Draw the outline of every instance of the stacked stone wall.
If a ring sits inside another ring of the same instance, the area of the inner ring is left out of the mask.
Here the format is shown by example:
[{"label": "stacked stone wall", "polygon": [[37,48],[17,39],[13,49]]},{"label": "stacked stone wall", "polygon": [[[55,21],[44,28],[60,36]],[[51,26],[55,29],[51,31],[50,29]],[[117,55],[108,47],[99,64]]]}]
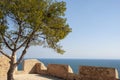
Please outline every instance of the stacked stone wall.
[{"label": "stacked stone wall", "polygon": [[[9,65],[10,59],[3,55],[0,55],[0,77],[3,76],[7,76],[7,74],[10,64]],[[14,73],[15,75],[17,72],[17,66]],[[15,61],[16,63],[16,60]]]},{"label": "stacked stone wall", "polygon": [[[40,68],[39,69],[46,69],[46,67],[44,66],[44,64],[38,60],[35,59],[28,59],[28,60],[25,60],[23,61],[23,71],[24,71],[24,73],[30,73],[31,75],[32,73],[36,73],[36,66],[35,65],[39,63],[40,64]],[[37,67],[38,68],[38,67]],[[38,70],[38,69],[37,70]]]},{"label": "stacked stone wall", "polygon": [[35,73],[43,75],[48,75],[46,66],[42,63],[43,64],[39,63],[36,63],[35,66]]},{"label": "stacked stone wall", "polygon": [[[119,80],[118,76],[118,72],[117,69],[113,68],[100,67],[88,66],[80,66],[79,69],[79,73],[77,74],[73,73],[73,72],[72,68],[68,65],[62,64],[48,64],[47,69],[46,67],[43,63],[38,60],[34,59],[27,59],[29,60],[24,60],[23,63],[23,70],[21,71],[16,71],[15,75],[16,74],[24,74],[22,73],[26,74],[30,73],[33,74],[31,73],[35,74],[33,73],[44,75],[53,76],[67,80]],[[0,55],[0,77],[2,76],[6,76],[7,72],[9,68],[9,59],[6,57],[2,55],[1,57]]]},{"label": "stacked stone wall", "polygon": [[73,73],[73,72],[70,66],[69,65],[55,64],[49,64],[47,68],[47,70],[48,74],[53,76],[65,79],[67,79],[68,75],[68,73]]},{"label": "stacked stone wall", "polygon": [[[87,66],[81,66],[79,69],[79,76],[82,78],[85,78],[91,80],[113,80],[117,78],[119,77],[116,77],[116,73],[117,75],[115,68],[111,68],[101,67]],[[81,79],[81,80],[82,80],[83,79]]]},{"label": "stacked stone wall", "polygon": [[1,55],[0,58],[0,76],[6,76],[9,68],[9,62],[10,60],[6,57],[3,55]]}]

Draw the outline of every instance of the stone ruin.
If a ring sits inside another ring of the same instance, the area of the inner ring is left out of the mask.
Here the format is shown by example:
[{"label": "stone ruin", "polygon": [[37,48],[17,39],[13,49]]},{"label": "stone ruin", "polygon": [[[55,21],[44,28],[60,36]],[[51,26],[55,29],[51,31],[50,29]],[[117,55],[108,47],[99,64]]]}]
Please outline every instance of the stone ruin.
[{"label": "stone ruin", "polygon": [[117,78],[118,78],[118,73],[116,69],[114,68],[98,67],[88,66],[81,66],[79,69],[79,73],[80,77],[86,79],[84,78],[88,79],[87,78],[90,80],[113,80]]},{"label": "stone ruin", "polygon": [[35,64],[40,64],[40,69],[38,70],[47,70],[47,69],[43,63],[35,59],[27,59],[29,60],[24,60],[22,65],[24,73],[28,73],[33,74],[31,73],[36,73],[36,68]]},{"label": "stone ruin", "polygon": [[9,59],[6,57],[2,55],[1,57],[0,55],[0,76],[6,76],[6,74],[9,68]]},{"label": "stone ruin", "polygon": [[73,72],[72,68],[68,65],[56,64],[48,64],[47,69],[47,71],[48,75],[49,75],[61,78],[66,79],[68,77],[68,73],[73,73]]},{"label": "stone ruin", "polygon": [[[22,64],[23,64],[22,66],[23,70],[21,71],[15,71],[14,75],[15,74],[39,74],[43,75],[52,76],[60,78],[64,80],[118,80],[119,76],[118,78],[118,73],[117,69],[113,68],[100,67],[88,66],[81,66],[80,65],[78,74],[75,74],[70,66],[65,64],[48,64],[47,67],[41,62],[39,60],[33,59],[26,59],[28,60],[24,60]],[[0,56],[0,77],[2,76],[6,76],[7,72],[9,68],[9,59],[4,56]]]}]

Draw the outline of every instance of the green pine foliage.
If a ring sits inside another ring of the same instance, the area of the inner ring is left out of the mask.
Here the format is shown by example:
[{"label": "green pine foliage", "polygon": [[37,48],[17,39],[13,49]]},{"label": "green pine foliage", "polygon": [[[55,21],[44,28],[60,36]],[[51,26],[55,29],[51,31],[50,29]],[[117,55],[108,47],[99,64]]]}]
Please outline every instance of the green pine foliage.
[{"label": "green pine foliage", "polygon": [[[56,0],[0,0],[0,45],[3,45],[0,47],[4,47],[4,46],[9,48],[9,46],[11,50],[16,49],[16,50],[21,48],[21,46],[24,47],[29,43],[29,46],[36,45],[38,45],[48,47],[53,49],[59,53],[63,53],[64,52],[61,48],[61,47],[58,43],[58,42],[66,37],[71,30],[66,22],[65,14],[66,8],[66,3],[63,1],[60,2]],[[6,41],[8,45],[6,45],[5,41]],[[24,44],[24,45],[21,44],[25,43]],[[7,23],[12,23],[10,24]]]}]

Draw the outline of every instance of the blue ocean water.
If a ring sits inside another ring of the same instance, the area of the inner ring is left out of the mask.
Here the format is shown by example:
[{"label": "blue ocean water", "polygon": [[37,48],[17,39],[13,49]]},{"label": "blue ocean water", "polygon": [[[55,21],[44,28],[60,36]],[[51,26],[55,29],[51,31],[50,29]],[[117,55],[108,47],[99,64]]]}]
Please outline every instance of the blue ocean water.
[{"label": "blue ocean water", "polygon": [[[47,66],[49,64],[65,64],[70,65],[74,72],[74,73],[78,73],[78,70],[80,66],[94,66],[105,67],[116,68],[117,69],[119,73],[119,78],[120,76],[120,60],[105,60],[91,59],[37,59],[39,60],[45,64]],[[19,71],[21,68],[21,63],[18,67]]]}]

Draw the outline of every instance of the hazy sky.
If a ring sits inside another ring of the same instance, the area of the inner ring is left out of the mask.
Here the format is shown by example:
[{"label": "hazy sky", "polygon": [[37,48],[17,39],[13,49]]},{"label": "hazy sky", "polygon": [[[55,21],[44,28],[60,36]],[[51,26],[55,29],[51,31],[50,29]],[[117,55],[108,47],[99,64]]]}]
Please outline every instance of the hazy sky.
[{"label": "hazy sky", "polygon": [[67,9],[66,13],[67,23],[69,24],[72,29],[72,31],[65,39],[60,42],[63,47],[66,51],[63,55],[58,54],[51,49],[42,48],[37,46],[33,47],[30,48],[27,53],[26,57],[33,58],[71,58],[90,59],[120,59],[120,0],[63,0],[67,2]]}]

